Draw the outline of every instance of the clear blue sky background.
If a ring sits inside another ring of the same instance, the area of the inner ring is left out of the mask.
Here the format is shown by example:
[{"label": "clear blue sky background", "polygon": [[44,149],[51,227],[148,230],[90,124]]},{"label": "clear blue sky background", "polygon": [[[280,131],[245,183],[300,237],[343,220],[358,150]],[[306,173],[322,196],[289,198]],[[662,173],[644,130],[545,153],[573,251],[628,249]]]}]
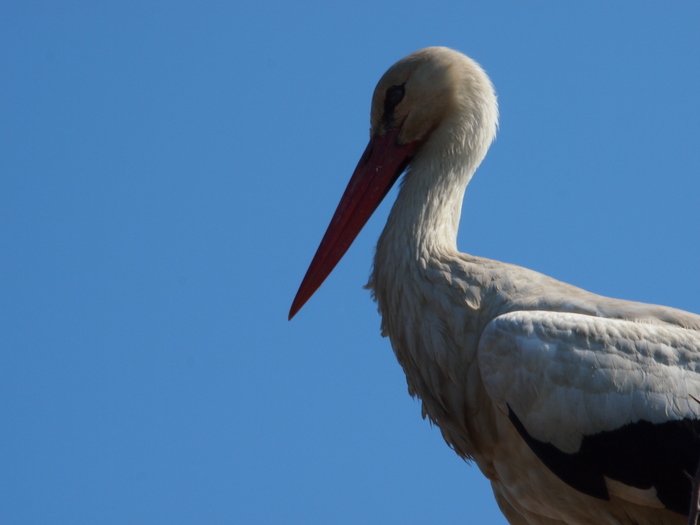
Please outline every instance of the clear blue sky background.
[{"label": "clear blue sky background", "polygon": [[498,138],[466,194],[460,239],[461,250],[526,266],[602,294],[700,311],[700,12],[698,2],[537,2],[348,2],[1,2],[0,9],[0,522],[13,524],[370,523],[503,523],[485,479],[445,446],[438,431],[423,420],[387,341],[379,336],[379,317],[365,289],[374,246],[391,204],[385,202],[331,277],[292,322],[285,320],[291,300],[367,140],[369,101],[376,81],[395,60],[428,45],[447,45],[471,55],[488,71],[498,91],[502,118]]}]

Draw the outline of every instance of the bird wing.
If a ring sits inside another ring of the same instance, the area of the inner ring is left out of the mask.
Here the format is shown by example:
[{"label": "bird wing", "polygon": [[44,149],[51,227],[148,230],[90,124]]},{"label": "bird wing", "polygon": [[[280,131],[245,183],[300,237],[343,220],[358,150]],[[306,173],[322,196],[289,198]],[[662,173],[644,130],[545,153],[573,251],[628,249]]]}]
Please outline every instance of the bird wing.
[{"label": "bird wing", "polygon": [[609,499],[610,479],[641,490],[649,490],[667,508],[681,512],[688,512],[690,485],[682,471],[694,472],[700,453],[700,385],[700,333],[680,327],[550,311],[515,311],[496,317],[486,327],[479,342],[478,361],[486,390],[498,408],[507,414],[521,436],[549,469],[571,486],[589,495]]}]

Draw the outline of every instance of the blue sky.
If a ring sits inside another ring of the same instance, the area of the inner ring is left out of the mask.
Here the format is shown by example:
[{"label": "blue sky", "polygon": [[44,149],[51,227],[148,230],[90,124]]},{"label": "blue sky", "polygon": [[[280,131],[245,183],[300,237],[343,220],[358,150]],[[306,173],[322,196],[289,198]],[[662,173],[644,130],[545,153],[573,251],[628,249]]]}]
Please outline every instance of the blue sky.
[{"label": "blue sky", "polygon": [[3,2],[0,6],[0,461],[0,520],[4,523],[503,523],[484,477],[446,447],[438,431],[423,420],[387,341],[379,336],[379,316],[365,289],[374,246],[394,195],[390,195],[328,280],[291,323],[286,320],[289,305],[367,140],[370,96],[379,76],[400,57],[425,46],[446,45],[471,55],[489,72],[499,94],[501,122],[498,138],[466,193],[459,243],[463,251],[529,267],[598,293],[700,311],[700,8],[696,2],[538,3],[501,2],[118,2]]}]

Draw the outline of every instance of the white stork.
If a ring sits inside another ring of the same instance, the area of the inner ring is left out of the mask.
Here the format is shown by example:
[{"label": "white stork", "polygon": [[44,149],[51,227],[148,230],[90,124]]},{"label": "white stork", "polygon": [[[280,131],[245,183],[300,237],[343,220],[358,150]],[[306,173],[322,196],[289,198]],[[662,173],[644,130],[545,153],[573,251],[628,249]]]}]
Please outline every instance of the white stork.
[{"label": "white stork", "polygon": [[382,316],[382,326],[407,377],[409,392],[422,400],[422,411],[440,428],[446,442],[462,457],[474,461],[491,483],[498,505],[511,524],[630,524],[685,524],[690,505],[691,483],[684,472],[695,473],[700,453],[700,348],[700,316],[671,308],[613,299],[587,292],[528,269],[457,252],[456,239],[464,191],[495,136],[498,114],[496,97],[491,81],[475,61],[453,50],[436,47],[420,50],[395,63],[380,80],[374,92],[371,110],[371,139],[351,179],[293,303],[290,318],[302,307],[333,269],[395,181],[406,170],[404,181],[377,245],[370,285]]}]

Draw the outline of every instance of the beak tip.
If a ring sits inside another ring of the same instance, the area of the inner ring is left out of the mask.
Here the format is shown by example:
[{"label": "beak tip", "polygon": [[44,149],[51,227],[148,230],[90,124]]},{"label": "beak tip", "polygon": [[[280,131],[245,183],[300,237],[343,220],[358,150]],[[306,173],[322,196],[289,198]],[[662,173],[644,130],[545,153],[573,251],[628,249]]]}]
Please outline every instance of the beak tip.
[{"label": "beak tip", "polygon": [[301,292],[301,287],[291,306],[288,316],[288,320],[291,321],[294,316],[296,315],[306,302],[308,300],[308,296],[302,299]]}]

